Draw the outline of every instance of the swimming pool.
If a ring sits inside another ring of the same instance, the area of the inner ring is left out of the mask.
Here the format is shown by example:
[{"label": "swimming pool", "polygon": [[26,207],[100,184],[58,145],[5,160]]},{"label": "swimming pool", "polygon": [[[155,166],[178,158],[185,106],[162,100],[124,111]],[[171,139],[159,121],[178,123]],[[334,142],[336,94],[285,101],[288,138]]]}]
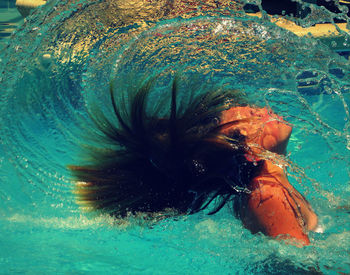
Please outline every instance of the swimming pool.
[{"label": "swimming pool", "polygon": [[[236,4],[229,1],[209,1],[199,7],[196,3],[175,2],[170,9],[163,0],[151,5],[146,1],[51,1],[45,6],[41,7],[22,25],[1,54],[1,92],[0,115],[1,135],[0,184],[1,238],[0,261],[3,273],[134,274],[305,274],[350,272],[349,257],[349,196],[350,128],[348,104],[349,104],[349,62],[312,38],[299,38],[265,19],[253,18],[237,10]],[[140,220],[130,220],[121,225],[110,217],[85,213],[76,205],[71,177],[65,165],[77,163],[80,159],[82,136],[91,125],[87,111],[95,101],[104,111],[111,113],[108,94],[108,86],[111,78],[120,92],[120,99],[127,99],[128,88],[150,74],[161,73],[154,96],[167,90],[171,73],[176,70],[182,72],[186,80],[181,88],[183,102],[187,101],[186,90],[194,87],[201,92],[224,85],[244,91],[253,103],[270,106],[295,126],[288,149],[290,161],[294,163],[289,171],[290,179],[297,188],[304,193],[319,215],[323,233],[311,233],[311,246],[300,248],[287,245],[260,235],[251,235],[226,208],[212,217],[202,213],[186,217],[165,220],[151,226],[142,225]],[[318,85],[311,90],[297,88],[300,80]]]}]

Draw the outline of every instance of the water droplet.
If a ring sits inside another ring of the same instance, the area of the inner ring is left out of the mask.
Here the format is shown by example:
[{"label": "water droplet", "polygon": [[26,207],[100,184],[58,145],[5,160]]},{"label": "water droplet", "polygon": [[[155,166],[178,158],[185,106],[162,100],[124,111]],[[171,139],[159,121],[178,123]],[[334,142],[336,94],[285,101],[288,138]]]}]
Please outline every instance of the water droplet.
[{"label": "water droplet", "polygon": [[43,67],[47,68],[51,63],[51,55],[48,53],[46,53],[41,56],[41,60],[40,60]]}]

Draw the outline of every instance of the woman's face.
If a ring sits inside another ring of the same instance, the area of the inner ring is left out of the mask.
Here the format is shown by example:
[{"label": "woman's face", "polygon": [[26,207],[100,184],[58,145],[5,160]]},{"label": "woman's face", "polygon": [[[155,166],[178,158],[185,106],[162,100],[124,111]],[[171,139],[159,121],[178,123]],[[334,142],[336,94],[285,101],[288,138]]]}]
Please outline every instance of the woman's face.
[{"label": "woman's face", "polygon": [[223,129],[222,133],[229,136],[232,131],[238,129],[242,135],[247,136],[247,143],[256,144],[261,147],[272,152],[280,154],[285,154],[288,141],[292,131],[292,127],[285,122],[282,118],[266,108],[255,108],[247,106],[245,107],[233,107],[222,112],[221,121],[222,124],[233,121],[238,120],[233,126]]}]

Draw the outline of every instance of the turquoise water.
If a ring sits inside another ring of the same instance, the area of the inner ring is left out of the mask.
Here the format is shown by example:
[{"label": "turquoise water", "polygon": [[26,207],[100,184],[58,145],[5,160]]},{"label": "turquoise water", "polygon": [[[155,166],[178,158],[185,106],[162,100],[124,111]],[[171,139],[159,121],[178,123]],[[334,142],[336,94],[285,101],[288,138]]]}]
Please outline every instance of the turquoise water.
[{"label": "turquoise water", "polygon": [[[350,120],[348,105],[350,101],[349,62],[312,38],[299,38],[264,19],[251,18],[243,12],[237,12],[231,2],[221,1],[221,6],[203,5],[189,11],[174,4],[170,10],[165,8],[162,1],[147,7],[122,1],[51,1],[45,6],[40,8],[21,25],[0,54],[0,82],[1,86],[0,117],[1,149],[0,160],[0,264],[2,273],[61,274],[282,274],[334,274],[350,272],[349,254],[350,234],[349,202]],[[294,125],[293,134],[288,149],[288,158],[293,164],[289,170],[290,181],[307,197],[318,214],[323,233],[310,232],[311,246],[298,248],[258,235],[253,235],[226,209],[211,217],[201,213],[186,217],[164,220],[157,224],[143,224],[141,220],[131,219],[120,222],[109,217],[84,213],[75,203],[72,181],[66,166],[80,161],[82,137],[92,126],[87,114],[92,102],[97,103],[107,114],[112,112],[108,95],[108,85],[112,78],[120,95],[119,100],[127,100],[132,85],[137,85],[145,76],[160,73],[153,96],[167,92],[172,71],[181,71],[184,81],[180,88],[181,102],[187,103],[188,89],[203,92],[222,86],[239,89],[245,92],[252,103],[270,106]],[[301,81],[315,84],[311,90],[298,87]]]}]

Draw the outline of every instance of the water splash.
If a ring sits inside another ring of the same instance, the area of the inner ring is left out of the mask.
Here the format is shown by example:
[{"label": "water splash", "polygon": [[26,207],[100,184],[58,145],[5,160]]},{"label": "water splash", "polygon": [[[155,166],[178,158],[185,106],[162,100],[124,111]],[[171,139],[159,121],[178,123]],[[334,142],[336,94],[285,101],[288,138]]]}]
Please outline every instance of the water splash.
[{"label": "water splash", "polygon": [[[350,95],[349,62],[330,49],[348,42],[348,35],[343,29],[329,44],[309,37],[299,37],[280,27],[264,11],[261,18],[248,16],[243,9],[244,2],[218,1],[159,1],[155,4],[148,1],[67,1],[52,1],[40,8],[21,26],[0,55],[0,69],[1,96],[0,106],[1,144],[0,175],[1,221],[5,230],[13,232],[7,244],[12,241],[24,247],[9,256],[1,254],[1,259],[9,259],[5,265],[7,269],[20,271],[27,261],[25,256],[33,246],[38,253],[42,244],[46,255],[49,250],[58,260],[51,262],[49,270],[57,269],[63,256],[48,247],[39,237],[43,232],[46,241],[72,255],[72,261],[65,264],[76,270],[96,270],[99,266],[121,273],[137,262],[135,272],[155,273],[157,258],[174,261],[180,270],[190,273],[203,273],[204,269],[226,273],[235,270],[238,274],[294,271],[299,272],[320,268],[323,273],[348,271],[349,216],[346,207],[349,199],[350,125],[349,107]],[[175,222],[165,220],[151,229],[135,229],[122,234],[108,226],[108,221],[81,218],[72,193],[72,183],[65,165],[76,163],[80,156],[81,136],[91,125],[87,112],[92,102],[98,102],[107,113],[112,111],[107,91],[112,78],[123,100],[127,99],[130,87],[150,75],[161,74],[153,98],[168,89],[170,75],[180,69],[184,77],[181,102],[187,102],[187,89],[203,92],[223,86],[243,90],[252,104],[268,105],[277,113],[284,116],[294,127],[289,147],[290,179],[296,187],[305,193],[319,214],[324,233],[311,235],[313,246],[302,249],[287,246],[262,236],[252,235],[225,211],[212,219],[202,215]],[[305,18],[285,17],[304,27],[339,18],[349,21],[345,11],[337,14],[308,3],[299,3],[312,10]],[[94,257],[85,255],[81,247],[84,242],[86,251],[92,250]],[[111,267],[115,261],[121,262],[121,270]],[[142,251],[132,262],[130,253]],[[83,253],[93,264],[89,264],[80,257]],[[9,263],[16,258],[19,263],[15,268]],[[175,270],[168,266],[162,266],[170,273]],[[31,232],[40,232],[34,237],[30,237]],[[260,1],[253,1],[262,10]],[[29,238],[29,245],[25,245],[24,238]]]}]

